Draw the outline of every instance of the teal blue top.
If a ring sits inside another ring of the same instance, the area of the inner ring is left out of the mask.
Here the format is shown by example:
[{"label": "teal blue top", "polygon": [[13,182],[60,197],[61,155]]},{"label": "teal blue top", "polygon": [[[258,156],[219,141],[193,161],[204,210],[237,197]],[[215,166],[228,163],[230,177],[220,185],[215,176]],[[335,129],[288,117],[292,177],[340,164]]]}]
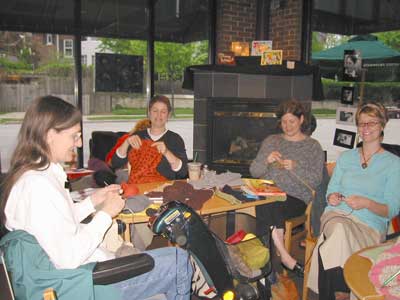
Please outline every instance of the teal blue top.
[{"label": "teal blue top", "polygon": [[377,202],[388,206],[388,217],[381,217],[367,209],[353,210],[343,201],[337,207],[328,204],[325,211],[338,209],[350,213],[366,224],[382,233],[386,233],[388,224],[391,219],[399,213],[400,207],[400,158],[393,154],[387,151],[373,155],[368,163],[368,167],[364,169],[361,166],[360,155],[358,149],[353,149],[342,153],[337,161],[335,169],[327,189],[327,195],[334,192],[338,192],[342,194],[346,197],[352,195],[357,195],[366,197]]},{"label": "teal blue top", "polygon": [[0,241],[0,247],[3,251],[7,268],[11,275],[11,280],[16,300],[22,300],[43,299],[43,293],[46,288],[53,288],[55,291],[59,300],[116,300],[121,298],[119,290],[111,286],[106,286],[93,285],[92,273],[95,263],[86,264],[74,269],[56,269],[47,256],[34,237],[21,229],[7,233]]}]

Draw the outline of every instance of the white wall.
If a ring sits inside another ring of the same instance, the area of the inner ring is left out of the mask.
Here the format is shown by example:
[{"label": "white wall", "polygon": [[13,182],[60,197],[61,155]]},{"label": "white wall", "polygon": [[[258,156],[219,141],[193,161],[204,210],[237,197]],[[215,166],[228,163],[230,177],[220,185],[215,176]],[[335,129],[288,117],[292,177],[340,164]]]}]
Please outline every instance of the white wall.
[{"label": "white wall", "polygon": [[113,53],[109,50],[105,51],[101,51],[99,47],[101,44],[101,40],[89,39],[90,40],[82,41],[81,46],[81,55],[86,57],[87,62],[86,65],[89,66],[95,63],[95,62],[91,59],[95,57],[95,53]]}]

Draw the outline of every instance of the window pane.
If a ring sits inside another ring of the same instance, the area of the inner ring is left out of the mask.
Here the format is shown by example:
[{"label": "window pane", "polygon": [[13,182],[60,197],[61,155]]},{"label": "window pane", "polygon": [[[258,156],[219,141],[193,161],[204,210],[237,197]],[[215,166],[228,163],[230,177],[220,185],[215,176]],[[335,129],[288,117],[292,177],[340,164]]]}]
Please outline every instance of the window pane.
[{"label": "window pane", "polygon": [[[72,36],[63,36],[52,34],[24,32],[14,32],[0,31],[0,43],[2,46],[0,50],[0,134],[2,138],[1,149],[1,164],[3,172],[7,171],[9,167],[11,156],[17,142],[17,135],[25,112],[27,108],[35,98],[49,94],[57,96],[75,105],[74,90],[74,67],[72,59],[65,59],[63,51],[63,39],[70,39],[72,42]],[[51,40],[51,44],[47,43]]]}]

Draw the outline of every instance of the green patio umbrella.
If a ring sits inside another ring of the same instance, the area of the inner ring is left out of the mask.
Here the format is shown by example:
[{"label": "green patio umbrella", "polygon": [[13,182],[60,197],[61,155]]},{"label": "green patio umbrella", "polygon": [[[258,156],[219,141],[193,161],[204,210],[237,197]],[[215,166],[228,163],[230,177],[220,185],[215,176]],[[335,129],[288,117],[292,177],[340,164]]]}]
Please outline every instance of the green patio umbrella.
[{"label": "green patio umbrella", "polygon": [[347,50],[356,50],[360,51],[362,59],[362,65],[366,70],[366,76],[365,81],[375,82],[382,81],[400,81],[400,52],[390,48],[378,40],[376,36],[370,35],[362,35],[352,38],[347,42],[335,47],[322,51],[316,52],[312,54],[312,62],[319,65],[320,67],[322,77],[329,78],[333,78],[342,79],[344,51]]}]

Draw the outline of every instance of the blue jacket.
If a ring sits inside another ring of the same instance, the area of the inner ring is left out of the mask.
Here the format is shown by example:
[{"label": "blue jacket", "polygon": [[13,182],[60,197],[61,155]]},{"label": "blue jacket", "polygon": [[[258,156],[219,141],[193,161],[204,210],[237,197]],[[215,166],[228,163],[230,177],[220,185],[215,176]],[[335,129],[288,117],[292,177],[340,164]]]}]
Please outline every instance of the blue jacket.
[{"label": "blue jacket", "polygon": [[20,230],[16,230],[8,233],[0,241],[0,247],[5,254],[5,260],[8,270],[11,274],[11,280],[15,296],[17,300],[38,300],[43,299],[43,293],[45,289],[51,287],[56,291],[59,300],[74,300],[78,299],[83,300],[117,300],[121,299],[119,291],[111,286],[105,286],[93,285],[92,277],[92,273],[95,263],[83,265],[76,269],[56,269],[45,252],[38,243],[35,237],[24,231]]}]

